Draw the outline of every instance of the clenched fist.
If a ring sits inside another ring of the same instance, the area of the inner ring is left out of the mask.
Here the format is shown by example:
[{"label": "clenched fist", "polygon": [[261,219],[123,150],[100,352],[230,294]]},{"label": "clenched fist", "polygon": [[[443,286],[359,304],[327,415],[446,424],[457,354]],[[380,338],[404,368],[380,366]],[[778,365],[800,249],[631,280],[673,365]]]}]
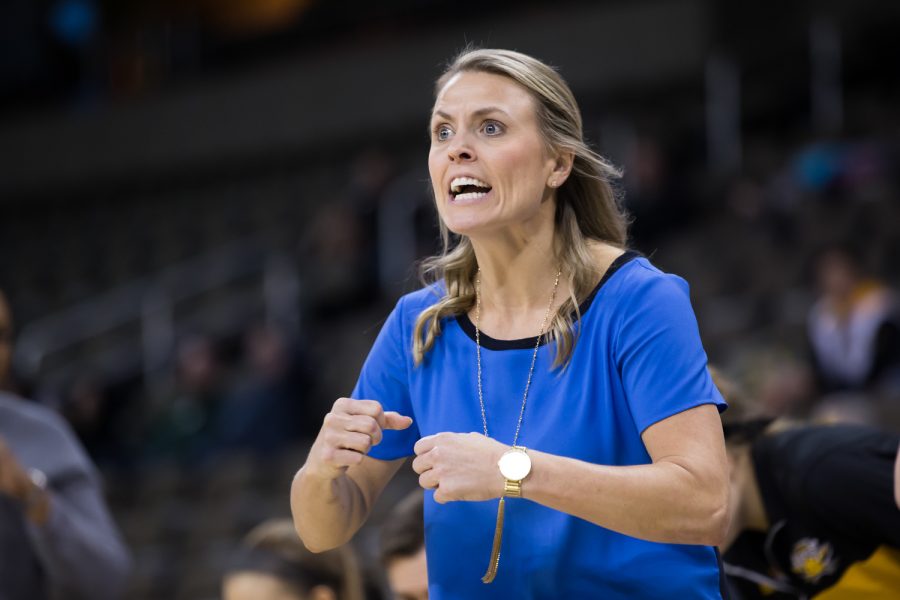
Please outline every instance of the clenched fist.
[{"label": "clenched fist", "polygon": [[350,466],[359,464],[372,447],[381,442],[383,430],[403,430],[409,427],[413,422],[411,418],[392,411],[385,411],[379,402],[372,400],[355,400],[347,398],[340,398],[334,404],[330,412],[326,415],[321,429],[311,448],[306,466],[307,472],[312,476],[322,479],[335,479],[341,476]]},{"label": "clenched fist", "polygon": [[414,447],[416,455],[412,465],[415,472],[419,474],[420,487],[435,490],[434,498],[439,504],[458,500],[479,501],[500,497],[503,493],[504,481],[497,463],[508,447],[493,439],[478,433],[466,434],[445,432],[421,438]]}]

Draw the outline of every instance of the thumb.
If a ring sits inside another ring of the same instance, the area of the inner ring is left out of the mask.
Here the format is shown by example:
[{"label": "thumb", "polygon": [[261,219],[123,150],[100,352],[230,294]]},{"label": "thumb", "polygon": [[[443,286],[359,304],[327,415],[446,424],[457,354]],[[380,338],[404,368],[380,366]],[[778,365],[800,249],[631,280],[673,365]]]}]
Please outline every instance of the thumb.
[{"label": "thumb", "polygon": [[397,430],[403,430],[408,428],[413,423],[413,419],[410,417],[402,415],[394,411],[386,411],[384,414],[385,422],[384,429]]}]

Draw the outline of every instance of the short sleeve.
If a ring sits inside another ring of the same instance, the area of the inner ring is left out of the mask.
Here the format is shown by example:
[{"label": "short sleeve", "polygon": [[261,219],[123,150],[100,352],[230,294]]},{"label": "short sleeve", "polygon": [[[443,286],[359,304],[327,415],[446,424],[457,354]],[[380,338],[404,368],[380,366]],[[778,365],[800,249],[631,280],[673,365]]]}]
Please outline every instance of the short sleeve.
[{"label": "short sleeve", "polygon": [[642,434],[648,427],[659,421],[699,405],[715,404],[721,413],[727,405],[712,381],[707,368],[707,357],[701,343],[697,321],[690,303],[688,285],[682,278],[639,265],[644,270],[635,285],[623,312],[615,342],[616,361],[628,404],[638,432]]},{"label": "short sleeve", "polygon": [[391,460],[412,455],[414,445],[420,436],[410,398],[408,379],[408,362],[407,355],[411,350],[411,344],[406,344],[408,336],[404,335],[403,300],[402,297],[387,319],[375,341],[363,366],[356,385],[351,395],[353,399],[375,400],[381,403],[385,411],[394,411],[413,418],[413,424],[403,431],[385,430],[381,443],[370,450],[369,456],[383,460]]}]

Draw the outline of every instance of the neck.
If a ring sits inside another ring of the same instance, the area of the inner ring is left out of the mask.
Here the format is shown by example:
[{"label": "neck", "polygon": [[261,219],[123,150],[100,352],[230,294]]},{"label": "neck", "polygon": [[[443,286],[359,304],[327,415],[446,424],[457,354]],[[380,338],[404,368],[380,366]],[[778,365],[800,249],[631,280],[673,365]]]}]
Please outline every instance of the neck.
[{"label": "neck", "polygon": [[[548,226],[529,232],[505,232],[490,236],[481,236],[471,239],[481,273],[482,301],[485,307],[506,310],[528,310],[546,307],[547,299],[560,265],[555,246],[555,233],[552,222]],[[564,287],[561,280],[560,288]]]}]

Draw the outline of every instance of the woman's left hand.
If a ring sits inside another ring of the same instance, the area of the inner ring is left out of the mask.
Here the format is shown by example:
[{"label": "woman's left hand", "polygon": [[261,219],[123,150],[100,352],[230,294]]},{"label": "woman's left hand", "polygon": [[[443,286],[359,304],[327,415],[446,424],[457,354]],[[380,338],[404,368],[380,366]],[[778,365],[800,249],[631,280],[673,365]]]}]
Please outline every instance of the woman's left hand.
[{"label": "woman's left hand", "polygon": [[509,448],[497,441],[478,433],[456,433],[445,432],[421,438],[414,447],[416,457],[411,465],[419,476],[419,484],[423,489],[435,489],[434,500],[439,503],[462,500],[471,501],[481,501],[496,498],[502,495],[504,482],[497,463],[500,458]]}]

